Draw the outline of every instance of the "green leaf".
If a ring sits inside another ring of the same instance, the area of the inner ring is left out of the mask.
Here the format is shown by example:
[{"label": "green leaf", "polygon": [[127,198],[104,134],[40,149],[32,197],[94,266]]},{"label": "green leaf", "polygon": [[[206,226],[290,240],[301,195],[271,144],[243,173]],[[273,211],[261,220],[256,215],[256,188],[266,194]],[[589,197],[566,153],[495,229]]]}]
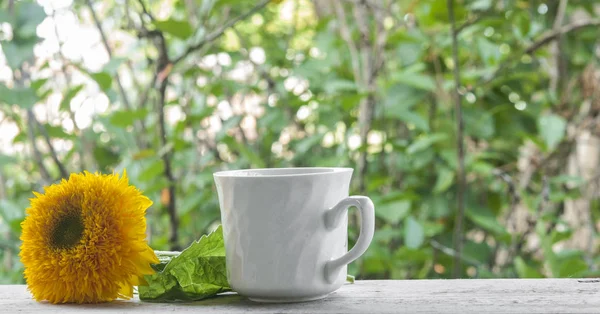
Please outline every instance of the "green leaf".
[{"label": "green leaf", "polygon": [[128,110],[116,111],[112,113],[109,120],[111,124],[115,126],[125,128],[129,126],[133,125],[134,121],[144,119],[148,113],[148,109],[140,109],[136,110]]},{"label": "green leaf", "polygon": [[305,155],[312,148],[317,145],[320,145],[324,135],[322,134],[314,134],[316,135],[309,136],[295,143],[295,150],[296,156],[301,157]]},{"label": "green leaf", "polygon": [[411,200],[398,200],[381,204],[377,206],[375,212],[376,216],[391,224],[397,224],[410,213],[411,205]]},{"label": "green leaf", "polygon": [[519,256],[517,257],[516,257],[514,261],[515,269],[517,273],[519,278],[544,278],[544,277],[539,271],[534,268],[530,266]]},{"label": "green leaf", "polygon": [[477,108],[464,108],[463,115],[466,133],[475,137],[486,139],[490,139],[494,135],[495,131],[495,122],[493,116],[488,112],[482,109]]},{"label": "green leaf", "polygon": [[118,73],[118,69],[121,64],[123,63],[128,59],[121,57],[112,57],[109,62],[103,67],[102,72],[107,73],[112,75],[116,75]]},{"label": "green leaf", "polygon": [[3,220],[7,222],[11,229],[14,234],[20,234],[21,230],[20,222],[23,220],[25,216],[25,212],[23,207],[19,206],[16,202],[6,199],[2,199],[0,202],[0,216]]},{"label": "green leaf", "polygon": [[469,5],[469,7],[470,9],[476,11],[481,11],[489,9],[492,5],[492,0],[477,0],[473,2]]},{"label": "green leaf", "polygon": [[347,275],[346,281],[351,284],[354,284],[355,282],[355,276],[351,275]]},{"label": "green leaf", "polygon": [[38,92],[43,85],[50,79],[46,78],[43,78],[41,79],[33,80],[30,85],[30,86],[34,91]]},{"label": "green leaf", "polygon": [[102,145],[94,146],[93,152],[92,152],[95,160],[98,164],[99,168],[105,171],[112,171],[115,165],[119,162],[120,158],[120,154],[111,147],[107,145],[106,146]]},{"label": "green leaf", "polygon": [[568,239],[572,236],[573,231],[569,229],[564,231],[553,230],[551,236],[551,240],[552,244]]},{"label": "green leaf", "polygon": [[392,77],[396,82],[404,84],[415,88],[424,90],[429,91],[433,91],[436,89],[436,85],[434,81],[430,76],[417,73],[399,72],[392,75]]},{"label": "green leaf", "polygon": [[44,9],[34,1],[18,1],[15,8],[17,13],[17,19],[12,25],[16,33],[14,37],[21,39],[22,38],[29,38],[36,37],[36,30],[38,25],[45,19],[46,15]]},{"label": "green leaf", "polygon": [[406,247],[413,249],[420,247],[423,243],[424,239],[424,231],[422,226],[416,219],[410,216],[405,220],[404,231],[404,235],[405,243]]},{"label": "green leaf", "polygon": [[498,46],[492,43],[483,37],[477,37],[477,47],[479,51],[480,56],[485,64],[489,66],[497,64],[501,56]]},{"label": "green leaf", "polygon": [[233,116],[223,122],[221,129],[219,130],[215,136],[216,141],[220,141],[227,136],[228,131],[236,126],[238,126],[242,119],[242,117],[240,116]]},{"label": "green leaf", "polygon": [[170,19],[162,21],[154,21],[154,25],[160,30],[176,37],[184,40],[188,38],[193,34],[193,30],[191,26],[187,21]]},{"label": "green leaf", "polygon": [[244,157],[245,157],[248,162],[253,166],[258,168],[262,168],[266,165],[259,155],[249,146],[239,142],[234,138],[230,136],[226,136],[221,142],[227,144],[230,149],[237,152]]},{"label": "green leaf", "polygon": [[70,109],[70,103],[75,96],[86,86],[82,84],[79,84],[69,89],[65,94],[59,106],[60,110],[69,111]]},{"label": "green leaf", "polygon": [[559,273],[559,278],[565,278],[569,277],[571,278],[580,277],[584,272],[588,270],[588,264],[580,258],[573,258],[562,262],[560,266]]},{"label": "green leaf", "polygon": [[33,49],[38,40],[29,39],[23,42],[21,42],[17,45],[14,41],[3,41],[1,46],[5,55],[7,64],[14,70],[19,68],[24,62],[34,57]]},{"label": "green leaf", "polygon": [[422,90],[411,87],[404,84],[393,84],[387,91],[387,97],[382,100],[385,108],[385,114],[388,114],[394,117],[402,118],[401,115],[405,112],[418,105],[424,101],[427,94],[427,92]]},{"label": "green leaf", "polygon": [[433,134],[424,136],[420,138],[408,147],[406,152],[409,154],[414,154],[418,152],[422,151],[428,148],[433,144],[444,140],[447,139],[447,134],[438,133],[437,134]]},{"label": "green leaf", "polygon": [[18,159],[13,156],[9,155],[7,155],[0,153],[0,166],[3,166],[16,162],[17,160]]},{"label": "green leaf", "polygon": [[9,105],[17,105],[22,108],[27,109],[32,108],[34,104],[38,101],[38,97],[33,89],[29,87],[24,87],[18,88],[16,87],[11,89],[0,83],[0,103],[5,103]]},{"label": "green leaf", "polygon": [[454,173],[455,172],[450,169],[446,168],[441,168],[438,173],[438,175],[436,183],[433,190],[436,193],[440,193],[445,191],[451,186],[454,181]]},{"label": "green leaf", "polygon": [[48,134],[51,138],[59,138],[63,139],[74,138],[74,135],[70,134],[66,132],[65,131],[62,126],[55,126],[47,124],[43,124]]},{"label": "green leaf", "polygon": [[466,211],[466,216],[476,225],[499,236],[504,240],[511,237],[503,226],[499,223],[497,219],[489,209],[481,207],[479,208],[475,208],[469,207]]},{"label": "green leaf", "polygon": [[546,225],[545,221],[539,219],[536,224],[536,233],[540,236],[541,242],[541,247],[543,251],[544,261],[549,267],[551,273],[551,277],[560,277],[560,266],[557,256],[553,250],[553,244],[550,237],[547,236]]},{"label": "green leaf", "polygon": [[226,268],[224,240],[221,225],[216,230],[207,236],[203,236],[178,255],[174,257],[169,261],[161,272],[145,277],[148,285],[139,286],[139,296],[141,300],[152,301],[189,301],[205,299],[214,296],[219,293],[231,290],[228,284]]},{"label": "green leaf", "polygon": [[99,88],[103,91],[105,91],[109,90],[112,84],[112,79],[111,75],[105,72],[99,72],[95,73],[90,73],[90,77],[98,84]]},{"label": "green leaf", "polygon": [[551,150],[555,149],[565,136],[566,126],[566,122],[564,118],[555,114],[547,114],[539,117],[538,122],[538,127],[540,135],[544,141],[548,149]]},{"label": "green leaf", "polygon": [[337,79],[333,80],[327,80],[325,83],[324,88],[327,94],[334,94],[340,92],[349,92],[356,91],[357,87],[355,82],[353,81],[340,79]]},{"label": "green leaf", "polygon": [[414,112],[406,111],[398,111],[400,112],[390,113],[390,115],[395,116],[402,121],[407,122],[405,123],[413,124],[416,128],[426,132],[429,131],[429,125],[428,121],[419,114]]},{"label": "green leaf", "polygon": [[205,196],[201,193],[195,193],[190,196],[186,197],[183,202],[179,209],[179,213],[177,213],[181,216],[185,215],[191,211],[199,208],[202,201]]},{"label": "green leaf", "polygon": [[163,162],[162,159],[158,159],[148,165],[143,172],[139,175],[138,179],[141,181],[148,181],[155,180],[155,179],[163,174],[165,167]]}]

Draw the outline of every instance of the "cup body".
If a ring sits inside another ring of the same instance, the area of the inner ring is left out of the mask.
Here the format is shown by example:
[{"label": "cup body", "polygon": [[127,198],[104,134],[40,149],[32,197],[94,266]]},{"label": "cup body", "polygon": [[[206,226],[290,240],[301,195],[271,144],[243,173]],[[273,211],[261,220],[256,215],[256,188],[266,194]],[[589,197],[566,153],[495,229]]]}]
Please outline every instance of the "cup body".
[{"label": "cup body", "polygon": [[324,216],[327,210],[348,196],[352,168],[274,168],[216,172],[214,176],[218,194],[225,242],[228,280],[233,290],[252,299],[262,301],[296,301],[316,299],[323,297],[339,288],[346,281],[347,271],[345,265],[333,282],[325,280],[324,269],[327,262],[347,253],[347,213],[343,213],[342,222],[333,229],[326,228]]}]

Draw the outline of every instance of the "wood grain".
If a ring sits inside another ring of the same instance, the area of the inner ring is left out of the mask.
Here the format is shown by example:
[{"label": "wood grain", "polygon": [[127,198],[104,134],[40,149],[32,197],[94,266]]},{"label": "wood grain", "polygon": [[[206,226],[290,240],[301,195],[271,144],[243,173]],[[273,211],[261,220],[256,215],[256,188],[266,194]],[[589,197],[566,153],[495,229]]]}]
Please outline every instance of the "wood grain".
[{"label": "wood grain", "polygon": [[527,313],[600,313],[600,280],[583,279],[468,279],[466,280],[446,280],[358,281],[354,284],[347,284],[323,300],[303,303],[287,304],[262,304],[254,303],[241,296],[233,294],[197,302],[185,303],[148,303],[137,300],[121,301],[96,305],[55,305],[35,302],[23,285],[8,285],[0,286],[0,313],[57,313],[102,312],[153,313],[186,312],[209,313]]}]

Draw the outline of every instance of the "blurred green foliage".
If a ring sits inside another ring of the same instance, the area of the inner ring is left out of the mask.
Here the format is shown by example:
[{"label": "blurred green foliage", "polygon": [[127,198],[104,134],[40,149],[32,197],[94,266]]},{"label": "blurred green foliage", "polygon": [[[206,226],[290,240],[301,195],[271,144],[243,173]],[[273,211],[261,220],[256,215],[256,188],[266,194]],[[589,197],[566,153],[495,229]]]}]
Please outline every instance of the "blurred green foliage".
[{"label": "blurred green foliage", "polygon": [[[456,0],[454,13],[458,29],[458,65],[453,61],[449,14],[445,0],[352,1],[298,0],[274,1],[263,6],[259,1],[210,0],[106,1],[93,3],[78,1],[56,8],[26,0],[0,2],[0,43],[5,58],[0,58],[0,75],[0,125],[16,132],[3,131],[0,155],[0,283],[23,283],[18,253],[20,225],[31,194],[60,179],[65,173],[85,170],[107,172],[127,170],[132,182],[155,202],[148,212],[149,241],[156,250],[183,247],[215,227],[220,217],[212,173],[219,170],[256,167],[329,166],[357,167],[365,156],[364,172],[355,171],[351,194],[369,194],[376,206],[377,225],[374,241],[366,254],[350,266],[349,272],[359,279],[450,278],[455,252],[452,241],[456,210],[457,178],[456,119],[451,94],[456,87],[462,99],[467,182],[461,278],[597,276],[597,245],[585,250],[566,245],[578,227],[562,219],[567,202],[581,197],[588,182],[567,172],[567,157],[574,147],[571,129],[595,117],[595,102],[582,81],[587,68],[598,69],[598,26],[577,28],[528,50],[554,31],[558,14],[564,16],[560,25],[584,21],[596,22],[594,1],[570,1],[562,13],[559,0]],[[62,18],[95,32],[93,48],[69,39],[69,26],[54,27],[54,20]],[[593,240],[597,238],[595,223],[600,214],[597,198],[587,196]],[[509,227],[519,209],[532,217],[523,231]],[[111,51],[107,56],[94,16],[98,19]],[[460,66],[461,86],[455,87],[451,70]],[[350,246],[357,235],[356,221],[351,214]],[[81,48],[81,55],[67,54],[67,44]],[[557,54],[566,71],[555,73]],[[95,62],[83,53],[91,49],[98,51]],[[366,139],[360,137],[363,120],[367,121]],[[518,167],[521,159],[529,160],[529,168]],[[526,147],[534,153],[523,157]],[[558,41],[559,53],[551,49]],[[227,22],[240,18],[233,27]],[[372,108],[371,115],[360,106]]]}]

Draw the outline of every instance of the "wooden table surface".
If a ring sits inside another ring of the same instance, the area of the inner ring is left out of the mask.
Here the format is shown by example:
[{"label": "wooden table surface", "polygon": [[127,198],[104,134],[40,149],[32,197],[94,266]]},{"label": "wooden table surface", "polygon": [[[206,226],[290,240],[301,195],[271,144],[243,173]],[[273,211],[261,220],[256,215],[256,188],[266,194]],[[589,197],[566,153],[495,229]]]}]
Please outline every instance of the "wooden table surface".
[{"label": "wooden table surface", "polygon": [[447,280],[357,281],[353,284],[347,284],[323,300],[310,302],[289,304],[262,304],[254,303],[241,296],[232,294],[202,301],[186,303],[154,303],[142,302],[137,299],[94,305],[56,305],[35,302],[23,285],[0,285],[0,313],[88,313],[92,312],[141,313],[188,312],[205,313],[526,313],[600,313],[600,280],[581,279],[466,279],[464,280]]}]

